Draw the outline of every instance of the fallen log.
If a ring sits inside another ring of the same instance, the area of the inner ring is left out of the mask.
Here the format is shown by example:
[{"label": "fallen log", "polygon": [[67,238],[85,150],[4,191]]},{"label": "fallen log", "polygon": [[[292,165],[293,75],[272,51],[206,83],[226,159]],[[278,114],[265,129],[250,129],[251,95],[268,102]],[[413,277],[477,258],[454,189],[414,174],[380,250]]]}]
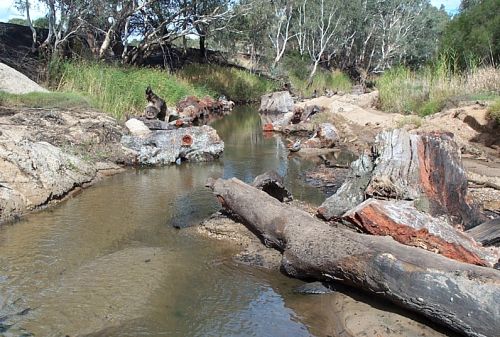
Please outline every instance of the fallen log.
[{"label": "fallen log", "polygon": [[476,206],[467,197],[467,176],[462,164],[458,147],[449,133],[438,133],[411,134],[402,128],[378,134],[371,153],[363,156],[357,160],[365,164],[353,164],[353,172],[345,183],[347,185],[358,185],[359,166],[372,167],[371,171],[363,169],[361,173],[363,181],[368,180],[366,187],[356,193],[356,198],[352,197],[353,189],[341,187],[338,192],[323,203],[318,210],[319,214],[327,220],[341,217],[343,213],[356,206],[357,203],[343,203],[343,208],[336,202],[340,200],[359,199],[360,194],[364,195],[364,199],[368,197],[402,200],[413,200],[417,202],[420,209],[435,217],[444,215],[449,216],[453,225],[461,225],[466,229],[476,226],[484,221]]},{"label": "fallen log", "polygon": [[481,243],[484,246],[496,246],[500,247],[500,218],[490,220],[482,224],[467,231],[468,234],[473,237],[476,241]]},{"label": "fallen log", "polygon": [[417,312],[436,322],[468,336],[496,336],[500,330],[500,272],[496,270],[463,263],[417,248],[403,245],[388,237],[372,236],[352,232],[342,228],[336,228],[311,216],[305,212],[282,203],[259,190],[234,178],[229,180],[218,179],[210,185],[222,205],[239,215],[249,229],[259,234],[266,245],[274,247],[283,252],[282,268],[291,276],[326,281],[336,280],[381,296],[404,308]]},{"label": "fallen log", "polygon": [[369,234],[382,236],[387,235],[392,237],[397,241],[403,244],[422,248],[442,255],[455,260],[476,265],[493,267],[499,260],[498,250],[491,248],[483,248],[468,236],[448,223],[446,218],[435,218],[416,209],[412,201],[402,201],[369,199],[344,214],[343,218]]},{"label": "fallen log", "polygon": [[283,178],[275,171],[269,171],[256,177],[251,185],[265,192],[271,196],[275,198],[281,202],[286,202],[294,200],[292,194],[288,191],[284,185]]},{"label": "fallen log", "polygon": [[205,125],[200,127],[189,127],[170,130],[157,130],[145,135],[124,135],[121,140],[121,144],[126,148],[129,149],[131,154],[135,156],[137,165],[152,166],[157,166],[178,163],[185,160],[192,162],[201,162],[215,160],[221,155],[224,149],[224,143],[217,134],[216,130],[209,126]]}]

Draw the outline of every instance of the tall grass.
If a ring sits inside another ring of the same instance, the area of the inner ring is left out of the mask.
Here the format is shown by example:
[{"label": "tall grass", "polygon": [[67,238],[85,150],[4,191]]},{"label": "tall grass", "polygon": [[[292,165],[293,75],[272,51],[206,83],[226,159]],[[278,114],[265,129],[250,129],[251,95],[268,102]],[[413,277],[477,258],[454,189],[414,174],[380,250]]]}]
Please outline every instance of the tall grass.
[{"label": "tall grass", "polygon": [[186,66],[177,73],[177,76],[191,84],[201,86],[213,92],[223,95],[236,102],[247,102],[259,100],[262,95],[268,92],[275,91],[278,87],[278,83],[261,76],[249,72],[244,70],[216,65],[202,64],[191,64]]},{"label": "tall grass", "polygon": [[276,76],[287,77],[293,89],[298,94],[304,97],[310,97],[315,91],[322,94],[324,93],[325,89],[336,91],[348,91],[352,88],[352,83],[348,76],[340,71],[330,71],[319,67],[313,79],[312,85],[308,86],[308,79],[311,69],[311,61],[307,58],[303,58],[299,55],[294,55],[292,54],[285,57],[279,67],[274,70]]},{"label": "tall grass", "polygon": [[385,111],[409,114],[414,113],[424,116],[440,111],[449,100],[464,100],[471,99],[477,96],[496,96],[500,94],[500,69],[489,67],[480,68],[471,64],[468,71],[458,72],[450,59],[443,55],[436,63],[416,72],[403,67],[397,67],[383,74],[377,81],[377,85],[380,95],[380,108]]},{"label": "tall grass", "polygon": [[187,95],[196,95],[201,97],[207,95],[215,95],[215,93],[203,86],[196,86],[181,78],[161,70],[148,68],[127,68],[99,63],[81,62],[61,62],[51,65],[50,77],[53,85],[57,90],[81,93],[91,99],[97,107],[117,118],[121,118],[125,115],[138,113],[142,111],[146,103],[144,93],[147,86],[151,85],[153,91],[166,100],[167,105],[173,105]]}]

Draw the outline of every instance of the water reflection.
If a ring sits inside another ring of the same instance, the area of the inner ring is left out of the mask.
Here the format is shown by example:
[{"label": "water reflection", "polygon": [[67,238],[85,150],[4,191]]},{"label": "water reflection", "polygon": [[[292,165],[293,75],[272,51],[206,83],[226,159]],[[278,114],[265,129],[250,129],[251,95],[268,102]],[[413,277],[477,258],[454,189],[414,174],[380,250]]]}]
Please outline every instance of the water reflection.
[{"label": "water reflection", "polygon": [[[243,268],[232,263],[232,248],[202,240],[175,229],[195,224],[219,208],[215,198],[204,186],[208,177],[237,177],[248,182],[267,170],[274,169],[284,175],[293,193],[317,202],[322,200],[321,192],[297,182],[297,177],[306,165],[300,160],[287,158],[287,152],[279,137],[266,138],[261,135],[259,115],[248,106],[213,124],[227,144],[224,157],[220,162],[201,164],[186,164],[158,169],[131,170],[102,182],[55,208],[27,216],[16,225],[0,227],[0,314],[3,334],[13,336],[30,333],[40,336],[90,335],[119,336],[309,336],[307,329],[285,305],[282,297],[273,290],[269,280],[297,283],[279,274],[255,274],[255,270]],[[16,314],[29,308],[22,316]]]},{"label": "water reflection", "polygon": [[[208,177],[237,177],[248,182],[267,170],[273,169],[285,176],[285,182],[296,198],[319,204],[324,198],[321,192],[302,183],[299,176],[313,164],[294,156],[290,158],[279,136],[263,137],[260,127],[260,118],[252,107],[242,107],[229,116],[213,123],[225,142],[224,158],[220,162],[201,164],[186,164],[158,169],[131,170],[101,182],[55,208],[27,216],[14,225],[0,227],[0,336],[36,335],[41,336],[278,336],[370,335],[374,330],[383,334],[389,329],[394,336],[416,335],[439,336],[434,331],[412,322],[402,324],[405,318],[381,311],[375,317],[373,308],[343,294],[335,294],[329,297],[303,297],[290,291],[301,282],[278,273],[258,270],[235,264],[232,259],[234,247],[205,240],[176,228],[195,224],[220,207],[204,184]],[[363,312],[364,317],[356,316],[358,312]]]},{"label": "water reflection", "polygon": [[318,205],[323,201],[325,197],[322,192],[303,183],[302,174],[313,166],[312,162],[304,160],[296,156],[290,156],[281,136],[276,134],[266,135],[262,133],[261,121],[254,106],[244,106],[238,108],[236,112],[212,124],[224,141],[225,147],[223,159],[224,165],[224,178],[236,177],[248,183],[253,181],[256,176],[270,170],[274,170],[284,177],[285,184],[296,198]]}]

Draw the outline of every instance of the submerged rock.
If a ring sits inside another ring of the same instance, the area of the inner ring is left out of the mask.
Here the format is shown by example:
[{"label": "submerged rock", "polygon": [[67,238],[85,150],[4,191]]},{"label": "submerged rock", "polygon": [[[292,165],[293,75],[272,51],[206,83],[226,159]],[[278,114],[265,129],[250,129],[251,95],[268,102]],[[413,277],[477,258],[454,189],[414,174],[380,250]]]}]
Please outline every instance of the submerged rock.
[{"label": "submerged rock", "polygon": [[209,126],[204,125],[200,127],[190,127],[171,130],[157,130],[146,136],[142,137],[131,135],[126,135],[122,137],[122,145],[131,150],[135,156],[137,164],[142,165],[152,166],[172,164],[179,160],[184,160],[197,162],[204,161],[210,161],[218,158],[222,153],[224,149],[224,143],[217,134],[216,130]]},{"label": "submerged rock", "polygon": [[307,283],[303,285],[297,287],[293,289],[294,292],[300,294],[317,294],[315,295],[333,293],[334,291],[333,287],[331,285],[321,282],[317,281],[315,282]]}]

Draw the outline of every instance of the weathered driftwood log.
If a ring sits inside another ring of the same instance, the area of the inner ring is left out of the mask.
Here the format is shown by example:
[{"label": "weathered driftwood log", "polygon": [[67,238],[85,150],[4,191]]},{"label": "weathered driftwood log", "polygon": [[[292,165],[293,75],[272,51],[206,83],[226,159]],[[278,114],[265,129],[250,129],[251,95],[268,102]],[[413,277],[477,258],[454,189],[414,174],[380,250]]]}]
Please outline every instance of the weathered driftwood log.
[{"label": "weathered driftwood log", "polygon": [[271,196],[275,198],[281,202],[287,202],[293,200],[293,196],[285,187],[283,182],[283,178],[277,172],[273,171],[269,171],[256,177],[251,185],[265,192]]},{"label": "weathered driftwood log", "polygon": [[471,236],[478,242],[479,242],[485,246],[496,246],[500,247],[500,218],[490,220],[482,224],[467,231],[467,233]]},{"label": "weathered driftwood log", "polygon": [[356,233],[340,228],[336,228],[314,218],[305,212],[282,203],[259,190],[234,178],[229,180],[220,179],[212,184],[214,193],[225,207],[239,215],[251,230],[260,234],[267,245],[271,245],[283,252],[282,266],[291,276],[314,278],[321,280],[337,280],[382,296],[402,307],[418,312],[436,322],[469,336],[496,336],[500,330],[500,272],[494,269],[481,267],[463,263],[420,249],[403,245],[388,237],[372,236]]},{"label": "weathered driftwood log", "polygon": [[219,116],[223,115],[229,111],[234,107],[234,103],[230,101],[225,100],[216,100],[208,96],[200,99],[194,96],[188,96],[182,100],[177,103],[176,108],[178,115],[182,118],[190,118],[202,125],[204,120],[210,119],[210,117]]},{"label": "weathered driftwood log", "polygon": [[[467,228],[471,228],[481,223],[484,219],[467,197],[467,177],[461,161],[458,147],[450,134],[444,133],[411,134],[402,129],[381,132],[377,137],[372,153],[361,157],[357,160],[365,164],[353,164],[353,172],[345,183],[347,188],[341,187],[337,193],[325,201],[318,210],[319,214],[326,219],[339,218],[343,213],[356,206],[359,202],[360,196],[386,198],[401,200],[415,200],[421,209],[434,216],[448,215],[453,224],[460,224]],[[359,173],[363,176],[363,182],[368,181],[365,188],[361,183],[357,182]],[[356,184],[360,190],[353,196],[353,189],[348,187]],[[360,173],[360,167],[369,167],[373,166],[371,172],[363,168]],[[339,199],[343,208],[338,204]]]},{"label": "weathered driftwood log", "polygon": [[492,267],[499,261],[498,249],[482,247],[461,231],[450,225],[445,218],[435,218],[416,209],[412,201],[402,201],[369,199],[344,214],[343,218],[370,234],[377,235],[390,235],[397,241],[407,245],[419,247],[462,262]]}]

